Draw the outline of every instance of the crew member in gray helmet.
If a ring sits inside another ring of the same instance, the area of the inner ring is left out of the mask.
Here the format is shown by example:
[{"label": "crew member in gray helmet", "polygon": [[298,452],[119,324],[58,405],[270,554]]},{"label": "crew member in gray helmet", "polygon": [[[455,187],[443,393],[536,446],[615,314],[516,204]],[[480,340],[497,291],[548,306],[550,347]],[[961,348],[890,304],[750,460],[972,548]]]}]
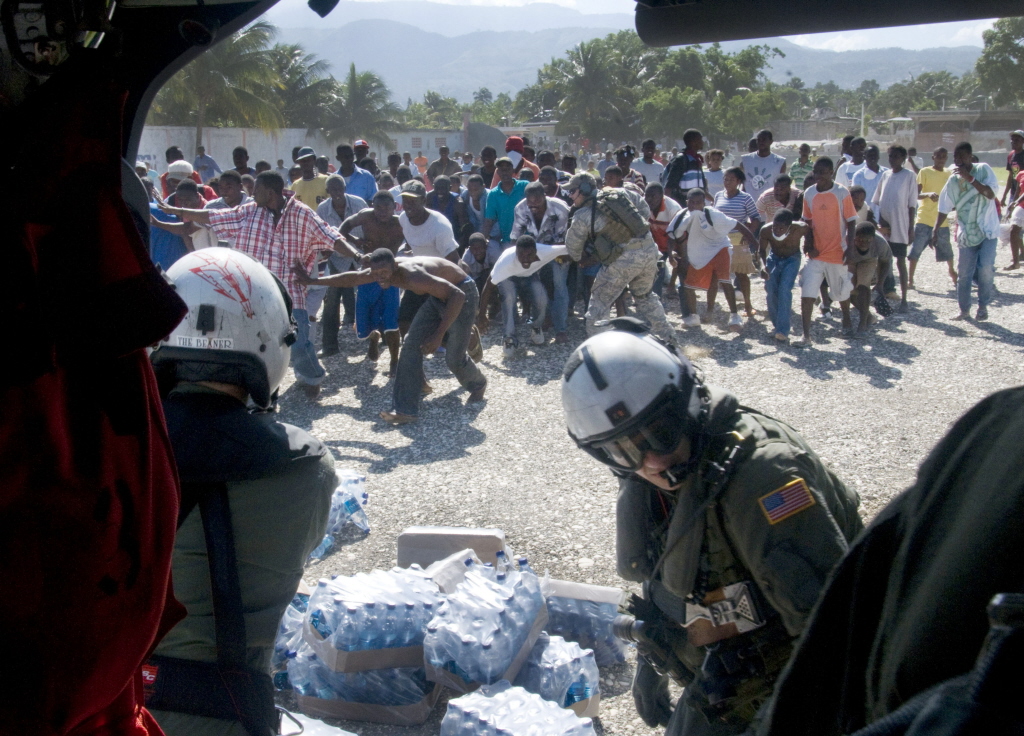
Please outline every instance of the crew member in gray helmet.
[{"label": "crew member in gray helmet", "polygon": [[[617,509],[617,571],[622,578],[643,584],[643,596],[634,596],[629,607],[635,618],[621,617],[617,630],[637,643],[639,655],[632,690],[638,712],[649,726],[668,726],[667,735],[712,736],[744,733],[766,701],[828,576],[862,526],[857,510],[860,500],[823,463],[794,428],[743,406],[730,392],[705,384],[689,360],[631,318],[612,320],[613,329],[587,339],[567,360],[562,381],[562,401],[569,433],[579,447],[610,468],[620,481]],[[674,709],[669,696],[669,675],[686,689]]]}]

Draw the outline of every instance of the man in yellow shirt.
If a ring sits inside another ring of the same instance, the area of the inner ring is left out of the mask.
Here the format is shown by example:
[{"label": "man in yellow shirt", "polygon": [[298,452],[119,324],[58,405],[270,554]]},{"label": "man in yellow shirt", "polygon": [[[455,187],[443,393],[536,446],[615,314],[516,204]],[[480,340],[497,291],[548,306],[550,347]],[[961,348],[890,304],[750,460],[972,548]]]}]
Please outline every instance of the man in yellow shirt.
[{"label": "man in yellow shirt", "polygon": [[[935,149],[932,155],[933,166],[923,168],[917,173],[919,207],[914,233],[914,241],[909,257],[909,289],[914,289],[914,277],[918,262],[925,248],[929,246],[937,219],[939,195],[953,171],[945,169],[948,158],[948,150],[940,147]],[[935,248],[936,262],[947,262],[949,274],[955,286],[958,276],[953,263],[954,255],[950,240],[949,227],[939,227]]]},{"label": "man in yellow shirt", "polygon": [[299,150],[296,160],[302,171],[302,177],[294,182],[291,187],[296,198],[304,204],[315,210],[321,202],[329,198],[326,185],[328,176],[318,172],[316,166],[316,152],[310,147],[303,147]]}]

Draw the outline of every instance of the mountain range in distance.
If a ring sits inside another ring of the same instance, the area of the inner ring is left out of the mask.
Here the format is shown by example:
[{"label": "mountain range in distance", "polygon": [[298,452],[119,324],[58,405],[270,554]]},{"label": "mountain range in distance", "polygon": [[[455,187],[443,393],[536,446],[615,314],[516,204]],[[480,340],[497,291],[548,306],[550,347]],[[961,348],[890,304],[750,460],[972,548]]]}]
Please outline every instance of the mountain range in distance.
[{"label": "mountain range in distance", "polygon": [[537,2],[518,7],[492,6],[454,5],[426,0],[393,0],[386,2],[370,2],[351,0],[341,0],[326,18],[322,19],[309,9],[305,0],[281,0],[263,16],[279,28],[308,28],[319,29],[338,28],[358,20],[376,20],[396,22],[410,25],[425,31],[451,37],[479,31],[535,31],[539,29],[568,28],[597,28],[600,35],[617,30],[634,27],[634,15],[629,13],[588,14],[552,3]]},{"label": "mountain range in distance", "polygon": [[[590,15],[554,4],[536,3],[521,7],[454,6],[441,3],[396,0],[392,2],[361,2],[342,0],[328,18],[320,22],[301,0],[282,0],[265,17],[279,27],[278,42],[301,44],[309,52],[329,62],[334,76],[342,79],[353,61],[358,71],[375,71],[388,85],[396,102],[404,106],[408,99],[421,100],[425,91],[434,90],[463,102],[472,102],[472,93],[485,86],[495,95],[505,91],[514,96],[519,89],[536,81],[537,69],[578,43],[634,26],[630,13]],[[781,38],[722,43],[723,50],[730,52],[761,43],[780,49],[786,56],[771,59],[767,77],[778,84],[798,76],[806,86],[833,81],[843,88],[857,87],[864,79],[873,79],[884,87],[927,71],[948,71],[958,76],[972,69],[982,49],[968,46],[912,50],[896,48],[837,52],[801,46]],[[295,26],[308,21],[308,27]]]}]

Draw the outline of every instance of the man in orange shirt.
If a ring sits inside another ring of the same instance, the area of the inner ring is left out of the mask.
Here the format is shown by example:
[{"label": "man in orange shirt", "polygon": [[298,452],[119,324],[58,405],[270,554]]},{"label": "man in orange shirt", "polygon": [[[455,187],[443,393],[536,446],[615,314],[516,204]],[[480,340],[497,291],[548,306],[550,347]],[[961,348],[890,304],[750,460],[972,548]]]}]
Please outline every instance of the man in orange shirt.
[{"label": "man in orange shirt", "polygon": [[793,344],[797,347],[811,346],[810,327],[815,301],[823,281],[827,281],[831,298],[840,302],[844,335],[854,335],[850,313],[850,298],[852,291],[852,277],[846,265],[846,251],[853,248],[857,215],[849,190],[834,181],[834,169],[832,159],[822,156],[815,162],[813,172],[817,183],[804,192],[803,219],[810,227],[805,237],[804,249],[809,258],[801,276],[803,339]]},{"label": "man in orange shirt", "polygon": [[429,160],[424,156],[422,151],[418,151],[417,157],[413,161],[413,162],[417,168],[416,174],[421,175],[425,175],[429,162]]}]

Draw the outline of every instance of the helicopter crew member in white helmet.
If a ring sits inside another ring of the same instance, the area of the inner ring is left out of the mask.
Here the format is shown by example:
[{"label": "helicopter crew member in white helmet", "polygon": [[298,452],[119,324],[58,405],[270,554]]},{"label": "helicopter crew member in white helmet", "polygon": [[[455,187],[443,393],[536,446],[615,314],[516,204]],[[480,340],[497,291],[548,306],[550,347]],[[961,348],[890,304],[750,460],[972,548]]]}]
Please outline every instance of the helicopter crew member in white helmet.
[{"label": "helicopter crew member in white helmet", "polygon": [[273,411],[279,387],[285,375],[296,330],[289,297],[284,285],[261,264],[235,249],[209,248],[182,256],[167,273],[189,310],[186,317],[150,356],[164,395],[164,411],[183,492],[172,564],[174,594],[188,613],[164,638],[143,670],[147,683],[147,706],[168,736],[269,736],[280,732],[268,668],[280,618],[299,585],[305,560],[323,537],[336,480],[331,452],[307,431],[276,421]]}]

